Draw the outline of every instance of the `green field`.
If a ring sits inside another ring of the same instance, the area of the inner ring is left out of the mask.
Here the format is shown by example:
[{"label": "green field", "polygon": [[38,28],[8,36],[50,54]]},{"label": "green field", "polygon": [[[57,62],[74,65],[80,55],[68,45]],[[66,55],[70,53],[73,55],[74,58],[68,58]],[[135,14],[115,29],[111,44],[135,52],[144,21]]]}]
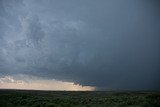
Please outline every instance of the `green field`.
[{"label": "green field", "polygon": [[39,91],[11,90],[0,90],[0,107],[160,107],[160,92],[156,92],[152,91],[149,92],[145,91],[133,91],[135,92],[129,91],[124,92],[108,91]]}]

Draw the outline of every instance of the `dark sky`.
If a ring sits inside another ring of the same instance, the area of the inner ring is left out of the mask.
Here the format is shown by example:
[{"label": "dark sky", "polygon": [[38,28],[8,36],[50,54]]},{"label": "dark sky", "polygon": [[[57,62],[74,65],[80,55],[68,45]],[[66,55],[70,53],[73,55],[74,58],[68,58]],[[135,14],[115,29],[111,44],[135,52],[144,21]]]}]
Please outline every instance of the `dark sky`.
[{"label": "dark sky", "polygon": [[118,90],[116,89],[125,90],[127,89],[132,90],[160,90],[160,4],[159,0],[0,0],[0,76],[24,74],[25,75],[32,75],[47,79],[55,79],[63,81],[68,81],[87,86],[94,86],[98,89],[109,89]]}]

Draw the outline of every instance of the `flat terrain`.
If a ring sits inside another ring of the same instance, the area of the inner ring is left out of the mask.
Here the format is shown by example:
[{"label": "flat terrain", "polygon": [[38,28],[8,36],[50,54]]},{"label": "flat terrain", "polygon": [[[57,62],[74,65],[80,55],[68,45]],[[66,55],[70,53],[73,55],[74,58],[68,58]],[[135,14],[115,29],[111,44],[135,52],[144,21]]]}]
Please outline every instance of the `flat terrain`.
[{"label": "flat terrain", "polygon": [[133,91],[135,92],[129,91],[124,92],[104,91],[95,91],[91,92],[87,91],[81,92],[83,91],[43,91],[15,90],[0,90],[0,107],[160,107],[160,92],[156,92],[150,91],[151,92],[143,91]]}]

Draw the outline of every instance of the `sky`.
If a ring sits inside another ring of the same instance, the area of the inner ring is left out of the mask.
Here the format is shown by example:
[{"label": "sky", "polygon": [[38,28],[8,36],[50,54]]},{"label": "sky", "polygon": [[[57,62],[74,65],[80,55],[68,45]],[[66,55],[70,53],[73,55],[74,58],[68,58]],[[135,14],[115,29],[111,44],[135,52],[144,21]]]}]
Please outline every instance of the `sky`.
[{"label": "sky", "polygon": [[160,12],[160,4],[159,0],[0,0],[0,89],[25,89],[48,90],[117,90],[160,90]]}]

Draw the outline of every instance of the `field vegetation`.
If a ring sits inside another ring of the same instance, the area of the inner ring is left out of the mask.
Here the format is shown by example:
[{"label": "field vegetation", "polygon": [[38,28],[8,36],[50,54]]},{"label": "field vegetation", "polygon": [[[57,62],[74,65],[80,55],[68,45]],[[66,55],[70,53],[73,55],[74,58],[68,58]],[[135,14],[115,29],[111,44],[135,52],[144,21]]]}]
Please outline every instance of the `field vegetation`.
[{"label": "field vegetation", "polygon": [[160,107],[160,92],[146,92],[133,91],[135,92],[129,91],[123,92],[103,91],[43,91],[15,90],[0,90],[0,107]]}]

